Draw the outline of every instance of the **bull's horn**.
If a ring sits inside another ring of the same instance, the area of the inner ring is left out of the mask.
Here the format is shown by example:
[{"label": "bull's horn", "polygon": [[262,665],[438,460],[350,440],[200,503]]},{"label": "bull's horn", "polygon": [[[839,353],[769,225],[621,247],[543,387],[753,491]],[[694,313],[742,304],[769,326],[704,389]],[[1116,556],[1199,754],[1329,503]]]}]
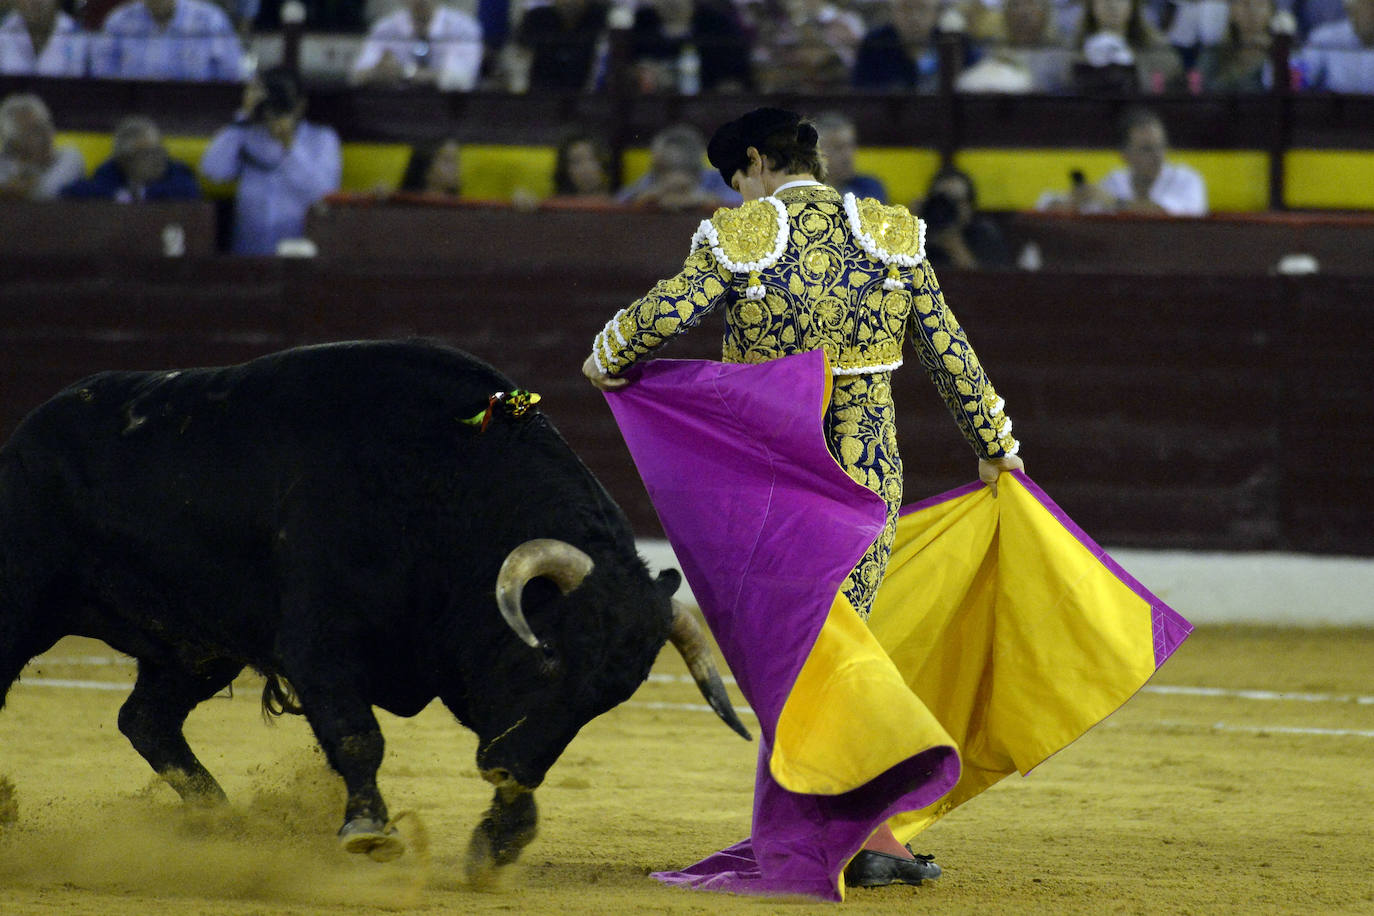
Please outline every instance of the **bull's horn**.
[{"label": "bull's horn", "polygon": [[515,633],[531,647],[538,648],[540,643],[525,618],[521,603],[523,588],[533,578],[542,576],[551,579],[565,595],[579,586],[594,566],[592,559],[583,551],[567,542],[554,539],[533,539],[520,544],[509,553],[499,572],[496,587],[496,599],[503,618]]},{"label": "bull's horn", "polygon": [[712,657],[711,650],[703,632],[689,609],[681,602],[672,600],[674,614],[670,640],[683,657],[704,698],[719,717],[737,733],[747,740],[751,740],[751,735],[738,717],[732,706]]}]

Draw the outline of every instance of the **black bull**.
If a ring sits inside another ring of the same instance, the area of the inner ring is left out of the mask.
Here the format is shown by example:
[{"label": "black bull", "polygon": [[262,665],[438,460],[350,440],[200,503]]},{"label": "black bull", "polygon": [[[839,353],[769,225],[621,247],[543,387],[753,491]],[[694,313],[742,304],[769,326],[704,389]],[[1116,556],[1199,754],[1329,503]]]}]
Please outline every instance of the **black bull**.
[{"label": "black bull", "polygon": [[119,715],[119,728],[148,763],[188,801],[222,801],[223,791],[187,745],[181,728],[192,707],[224,689],[246,665],[267,677],[263,705],[302,711],[349,794],[340,837],[348,850],[388,859],[402,850],[375,782],[384,744],[372,707],[414,716],[436,697],[479,737],[477,767],[497,787],[491,807],[474,832],[468,868],[477,879],[512,861],[535,834],[534,789],[582,725],[631,696],[670,635],[720,715],[744,736],[690,615],[669,600],[680,580],[675,570],[650,577],[623,513],[541,413],[490,406],[492,395],[515,387],[491,367],[464,353],[421,341],[337,344],[286,351],[236,366],[169,372],[107,372],[72,385],[29,415],[0,452],[0,702],[26,662],[68,634],[95,637],[138,659],[138,679]]}]

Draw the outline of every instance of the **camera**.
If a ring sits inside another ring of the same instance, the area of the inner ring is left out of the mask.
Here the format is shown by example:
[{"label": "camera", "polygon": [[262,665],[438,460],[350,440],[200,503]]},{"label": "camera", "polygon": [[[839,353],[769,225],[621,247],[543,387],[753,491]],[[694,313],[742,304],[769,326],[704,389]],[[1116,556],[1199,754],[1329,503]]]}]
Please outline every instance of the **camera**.
[{"label": "camera", "polygon": [[302,92],[298,79],[289,71],[281,67],[276,67],[265,72],[258,77],[264,96],[253,108],[250,113],[250,119],[255,122],[262,123],[269,120],[298,112],[303,102]]}]

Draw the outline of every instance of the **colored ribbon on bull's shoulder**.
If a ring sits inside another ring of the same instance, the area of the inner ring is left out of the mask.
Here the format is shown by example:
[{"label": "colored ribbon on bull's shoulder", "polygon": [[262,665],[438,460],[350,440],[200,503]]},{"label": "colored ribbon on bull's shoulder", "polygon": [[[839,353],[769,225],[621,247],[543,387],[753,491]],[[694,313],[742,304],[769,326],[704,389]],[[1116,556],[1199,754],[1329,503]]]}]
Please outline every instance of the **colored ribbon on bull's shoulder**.
[{"label": "colored ribbon on bull's shoulder", "polygon": [[1128,577],[1026,478],[1004,476],[999,498],[977,483],[909,508],[901,518],[891,563],[867,627],[849,607],[838,587],[886,520],[883,501],[844,474],[826,448],[821,419],[830,394],[824,356],[816,351],[757,365],[657,360],[634,369],[636,383],[606,394],[682,569],[762,730],[751,838],[680,872],[656,875],[669,883],[737,892],[844,897],[842,870],[874,830],[887,821],[903,840],[1018,767],[1024,771],[1072,740],[1131,695],[1186,634],[1188,624]]},{"label": "colored ribbon on bull's shoulder", "polygon": [[499,407],[511,416],[517,418],[521,417],[542,399],[539,394],[522,389],[515,389],[510,392],[496,392],[489,396],[488,403],[484,409],[467,418],[459,418],[458,422],[468,425],[479,427],[479,432],[485,432],[495,411]]}]

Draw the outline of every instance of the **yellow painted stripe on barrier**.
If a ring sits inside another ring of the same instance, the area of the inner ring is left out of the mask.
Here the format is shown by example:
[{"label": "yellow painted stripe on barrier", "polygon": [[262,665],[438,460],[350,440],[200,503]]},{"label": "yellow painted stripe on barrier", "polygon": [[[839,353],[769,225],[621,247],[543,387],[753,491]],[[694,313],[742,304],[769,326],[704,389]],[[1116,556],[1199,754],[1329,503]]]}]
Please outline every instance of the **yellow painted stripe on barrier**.
[{"label": "yellow painted stripe on barrier", "polygon": [[342,167],[341,190],[357,192],[393,191],[399,188],[411,155],[410,144],[390,143],[369,143],[351,142],[342,145]]},{"label": "yellow painted stripe on barrier", "polygon": [[87,176],[110,156],[112,147],[112,137],[109,133],[91,132],[64,132],[56,132],[54,140],[57,145],[68,145],[76,147],[84,158]]},{"label": "yellow painted stripe on barrier", "polygon": [[[622,185],[628,185],[636,181],[648,171],[650,156],[648,148],[628,148],[623,153],[621,158],[622,170]],[[703,167],[709,165],[704,160]]]},{"label": "yellow painted stripe on barrier", "polygon": [[1119,153],[1112,150],[1086,149],[971,149],[956,153],[955,163],[958,167],[969,173],[977,187],[979,208],[986,210],[1021,210],[1033,208],[1044,192],[1066,193],[1071,187],[1070,171],[1081,170],[1088,182],[1096,182],[1122,163]]},{"label": "yellow painted stripe on barrier", "polygon": [[[1044,192],[1068,190],[1070,170],[1081,169],[1088,181],[1096,181],[1121,164],[1119,152],[1109,149],[967,149],[957,153],[955,163],[974,178],[981,208],[991,210],[1031,209]],[[1374,151],[1293,150],[1286,155],[1286,205],[1301,208],[1374,209]],[[465,144],[461,154],[464,198],[510,200],[518,188],[542,198],[551,194],[555,152],[554,147]],[[1252,150],[1174,150],[1170,158],[1196,168],[1207,181],[1210,207],[1215,212],[1258,212],[1268,208],[1268,161],[1265,152]],[[905,204],[918,201],[939,165],[938,153],[930,149],[869,147],[856,152],[856,169],[876,176],[887,186],[890,201]],[[399,188],[412,149],[407,143],[344,143],[342,189],[348,192]],[[111,136],[101,132],[60,132],[57,141],[76,146],[85,160],[88,174],[111,154]],[[170,154],[195,168],[210,138],[170,135],[166,139]],[[634,147],[623,154],[623,181],[631,183],[648,171],[649,151]],[[225,197],[231,186],[201,182],[208,197]]]},{"label": "yellow painted stripe on barrier", "polygon": [[[1119,151],[1106,149],[969,149],[956,154],[956,164],[970,174],[978,188],[980,208],[991,210],[1022,210],[1032,208],[1045,191],[1064,192],[1070,188],[1069,173],[1076,168],[1082,170],[1087,181],[1095,182],[1123,164]],[[1268,205],[1268,157],[1263,151],[1173,150],[1169,159],[1191,166],[1202,175],[1207,185],[1210,210],[1218,212],[1252,212],[1266,210]]]},{"label": "yellow painted stripe on barrier", "polygon": [[920,148],[867,147],[855,152],[855,168],[857,173],[871,175],[881,180],[887,191],[889,203],[907,205],[923,197],[931,178],[939,168],[939,155],[935,150]]},{"label": "yellow painted stripe on barrier", "polygon": [[1288,207],[1299,208],[1374,209],[1374,151],[1303,150],[1289,151],[1285,157],[1285,202]]},{"label": "yellow painted stripe on barrier", "polygon": [[460,157],[463,197],[478,199],[510,200],[518,189],[542,198],[553,193],[553,173],[556,161],[556,148],[543,146],[507,146],[466,144],[461,147]]},{"label": "yellow painted stripe on barrier", "polygon": [[1213,213],[1265,212],[1269,207],[1269,158],[1266,152],[1255,150],[1180,150],[1170,152],[1169,159],[1191,166],[1201,174],[1207,185],[1209,208]]}]

